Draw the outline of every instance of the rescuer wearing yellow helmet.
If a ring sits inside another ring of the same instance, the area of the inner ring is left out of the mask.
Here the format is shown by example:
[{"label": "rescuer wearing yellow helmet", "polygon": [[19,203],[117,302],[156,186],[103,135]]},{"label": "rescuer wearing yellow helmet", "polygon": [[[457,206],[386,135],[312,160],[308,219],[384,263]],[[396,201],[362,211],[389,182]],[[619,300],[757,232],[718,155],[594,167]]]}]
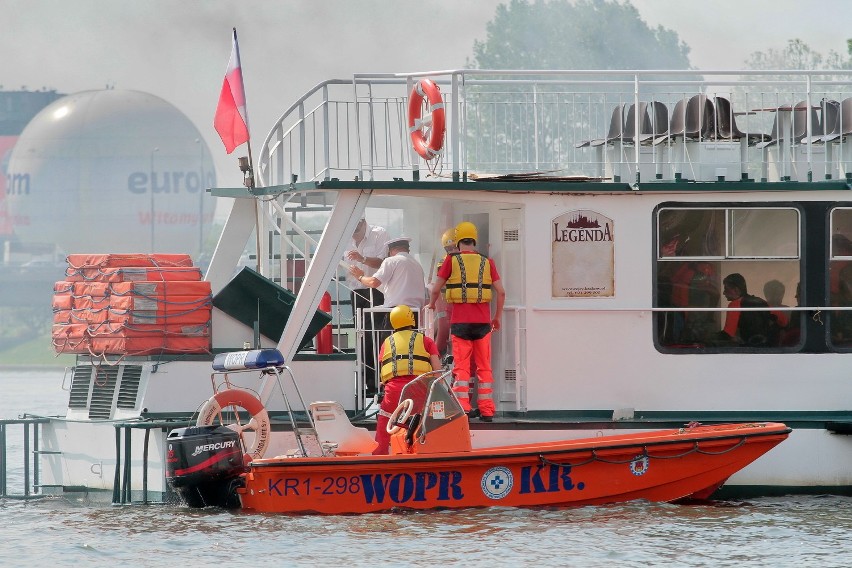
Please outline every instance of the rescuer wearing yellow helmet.
[{"label": "rescuer wearing yellow helmet", "polygon": [[[477,252],[476,245],[478,236],[476,226],[469,222],[461,222],[455,228],[455,238],[460,253],[448,256],[448,262],[444,262],[439,269],[436,282],[431,291],[429,307],[434,310],[441,288],[446,285],[446,301],[453,305],[450,317],[450,329],[454,361],[455,380],[453,390],[466,413],[471,411],[469,396],[471,374],[471,361],[475,363],[479,384],[477,395],[477,412],[483,421],[491,421],[496,409],[493,400],[493,379],[491,367],[491,348],[490,337],[492,330],[499,330],[505,297],[505,292],[494,261]],[[492,318],[490,303],[493,297],[495,301],[495,310]]]},{"label": "rescuer wearing yellow helmet", "polygon": [[445,250],[448,254],[459,251],[456,245],[456,228],[450,228],[445,231],[442,235],[441,240],[441,245]]},{"label": "rescuer wearing yellow helmet", "polygon": [[389,319],[394,331],[382,344],[379,355],[380,367],[380,376],[382,384],[383,395],[377,420],[376,439],[378,446],[373,453],[377,455],[389,454],[390,436],[387,431],[387,424],[392,412],[398,407],[402,388],[417,376],[441,367],[440,356],[433,340],[415,329],[415,318],[412,309],[406,305],[399,305],[390,310]]},{"label": "rescuer wearing yellow helmet", "polygon": [[[448,351],[449,337],[449,315],[451,306],[447,304],[443,297],[439,293],[434,313],[433,327],[435,331],[435,341],[440,353],[444,354]],[[444,232],[441,237],[441,245],[445,251],[445,255],[438,263],[436,272],[440,270],[441,265],[445,262],[447,256],[458,253],[455,235],[455,227],[452,227]],[[434,287],[437,283],[433,282],[430,285]]]}]

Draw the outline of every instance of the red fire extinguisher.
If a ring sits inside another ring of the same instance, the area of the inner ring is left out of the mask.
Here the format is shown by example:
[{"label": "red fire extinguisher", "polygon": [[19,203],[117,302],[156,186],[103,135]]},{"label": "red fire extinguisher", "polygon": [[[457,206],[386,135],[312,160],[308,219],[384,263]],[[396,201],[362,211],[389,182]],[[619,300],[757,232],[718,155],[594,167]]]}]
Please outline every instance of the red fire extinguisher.
[{"label": "red fire extinguisher", "polygon": [[[330,322],[320,330],[316,337],[316,352],[319,354],[328,354],[332,353],[332,326]],[[323,295],[319,304],[319,309],[330,314],[331,310],[331,298],[330,293],[326,291]]]}]

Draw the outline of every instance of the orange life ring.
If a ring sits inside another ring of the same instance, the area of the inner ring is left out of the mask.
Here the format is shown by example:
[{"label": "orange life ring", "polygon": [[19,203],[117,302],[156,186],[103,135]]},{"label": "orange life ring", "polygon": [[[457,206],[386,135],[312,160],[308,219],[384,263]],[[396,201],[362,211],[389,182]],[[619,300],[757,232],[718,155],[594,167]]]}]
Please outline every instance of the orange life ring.
[{"label": "orange life ring", "polygon": [[[409,97],[408,125],[412,143],[415,150],[420,156],[427,160],[432,159],[438,155],[443,147],[446,124],[445,112],[443,99],[438,85],[429,79],[422,79],[416,83]],[[423,118],[423,111],[424,101],[428,103],[426,118]]]},{"label": "orange life ring", "polygon": [[237,431],[242,439],[242,432],[246,430],[253,430],[255,435],[252,443],[247,449],[247,455],[254,459],[262,458],[268,448],[270,440],[270,420],[267,411],[260,400],[250,392],[239,389],[226,389],[216,394],[205,402],[199,411],[196,425],[201,426],[213,425],[216,417],[220,415],[222,409],[229,407],[241,407],[251,414],[252,418],[249,423],[244,425],[236,424],[229,425],[228,427]]}]

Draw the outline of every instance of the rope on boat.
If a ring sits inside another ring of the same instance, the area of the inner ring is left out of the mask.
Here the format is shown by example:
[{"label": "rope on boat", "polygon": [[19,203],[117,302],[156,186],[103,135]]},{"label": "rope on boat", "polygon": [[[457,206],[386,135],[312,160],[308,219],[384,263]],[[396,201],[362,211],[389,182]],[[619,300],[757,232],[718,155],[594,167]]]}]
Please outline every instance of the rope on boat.
[{"label": "rope on boat", "polygon": [[587,460],[576,463],[561,463],[550,460],[542,454],[538,455],[542,465],[547,465],[574,468],[592,463],[597,461],[608,464],[619,465],[628,464],[644,458],[653,459],[676,459],[684,457],[693,453],[697,453],[705,455],[722,455],[728,453],[737,449],[746,443],[746,437],[742,437],[738,443],[731,447],[718,452],[714,452],[700,449],[698,441],[694,441],[692,448],[680,454],[674,455],[651,455],[648,451],[648,446],[642,446],[642,453],[624,460],[615,460],[604,458],[598,455],[595,449],[591,449],[591,457]]}]

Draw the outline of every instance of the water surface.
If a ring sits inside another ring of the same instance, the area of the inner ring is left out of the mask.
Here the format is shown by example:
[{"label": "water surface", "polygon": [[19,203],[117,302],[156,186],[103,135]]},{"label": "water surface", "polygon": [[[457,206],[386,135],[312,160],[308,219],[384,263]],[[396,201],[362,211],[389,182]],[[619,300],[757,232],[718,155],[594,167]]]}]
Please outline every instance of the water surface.
[{"label": "water surface", "polygon": [[[795,496],[693,505],[635,503],[577,508],[507,509],[390,513],[355,516],[294,516],[251,514],[215,509],[193,510],[177,505],[132,505],[116,506],[77,495],[26,501],[18,499],[0,500],[0,566],[209,566],[219,563],[229,566],[423,566],[462,565],[466,567],[527,566],[638,567],[656,566],[689,567],[720,566],[757,567],[852,567],[852,498],[829,496]],[[62,414],[68,395],[60,390],[62,370],[25,372],[0,370],[0,418],[13,418],[23,413]],[[10,461],[22,452],[17,437],[10,435]],[[10,470],[10,491],[18,490],[21,477]]]}]

